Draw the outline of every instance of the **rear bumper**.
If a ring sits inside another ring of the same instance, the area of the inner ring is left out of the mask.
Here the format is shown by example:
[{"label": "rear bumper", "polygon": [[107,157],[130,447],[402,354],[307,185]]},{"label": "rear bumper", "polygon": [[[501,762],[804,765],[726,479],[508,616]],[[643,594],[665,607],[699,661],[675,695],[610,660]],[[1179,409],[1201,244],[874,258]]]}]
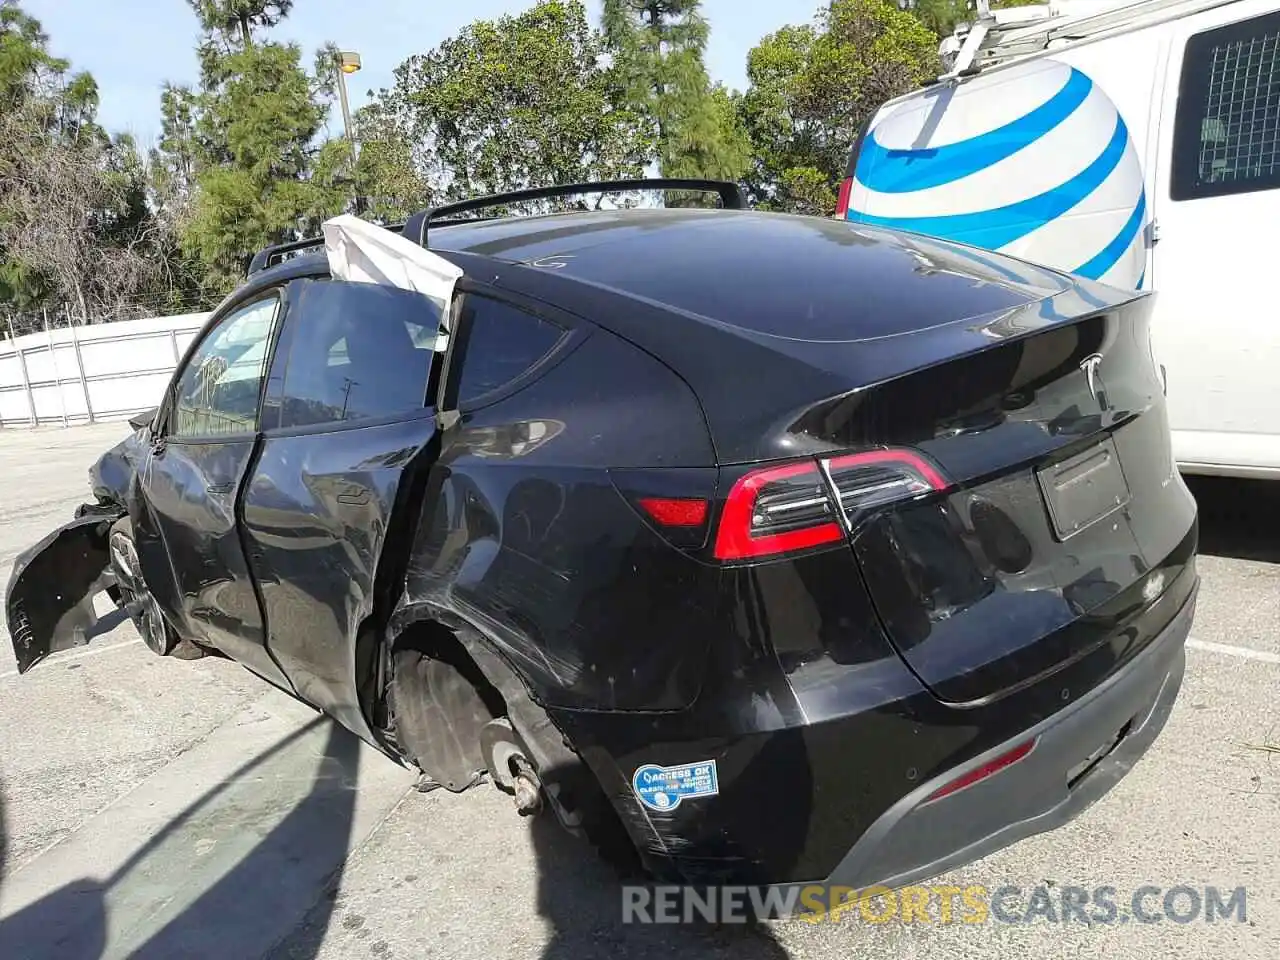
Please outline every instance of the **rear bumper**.
[{"label": "rear bumper", "polygon": [[[862,891],[874,886],[897,888],[933,877],[976,860],[1017,841],[1067,823],[1107,793],[1141,758],[1164,727],[1182,684],[1186,643],[1197,597],[1194,591],[1159,637],[1124,668],[1074,704],[1015,737],[924,784],[897,802],[871,825],[822,883]],[[1033,738],[1037,738],[1031,752],[1015,763],[956,792],[929,802],[929,798],[945,785]],[[788,883],[775,886],[782,891],[814,884]]]}]

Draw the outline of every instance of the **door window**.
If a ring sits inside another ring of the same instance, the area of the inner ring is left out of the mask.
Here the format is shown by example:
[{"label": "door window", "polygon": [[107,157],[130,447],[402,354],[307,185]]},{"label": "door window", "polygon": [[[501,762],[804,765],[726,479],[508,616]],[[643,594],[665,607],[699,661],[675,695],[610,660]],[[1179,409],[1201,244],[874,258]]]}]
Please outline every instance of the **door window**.
[{"label": "door window", "polygon": [[1171,198],[1179,200],[1280,188],[1280,14],[1273,13],[1192,35],[1186,43],[1175,123],[1171,185]]},{"label": "door window", "polygon": [[434,345],[439,330],[440,312],[436,303],[420,293],[374,284],[337,282],[303,283],[285,322],[294,325],[284,382],[281,427],[298,427],[387,417],[421,411],[426,407],[430,371],[435,360]]},{"label": "door window", "polygon": [[465,334],[453,361],[459,368],[457,403],[464,404],[499,389],[522,375],[549,354],[556,346],[565,332],[562,327],[504,302],[468,293],[462,307],[459,327]]},{"label": "door window", "polygon": [[279,299],[273,295],[239,308],[223,318],[195,350],[181,376],[175,392],[171,437],[215,437],[251,433],[255,431],[262,382],[265,372],[274,321],[278,311]]}]

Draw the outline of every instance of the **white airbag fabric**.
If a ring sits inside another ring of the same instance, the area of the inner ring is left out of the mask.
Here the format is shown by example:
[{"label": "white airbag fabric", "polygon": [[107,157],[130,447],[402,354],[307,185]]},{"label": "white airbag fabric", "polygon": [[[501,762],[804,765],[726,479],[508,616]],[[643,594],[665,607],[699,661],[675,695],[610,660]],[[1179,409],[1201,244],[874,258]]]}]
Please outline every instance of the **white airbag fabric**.
[{"label": "white airbag fabric", "polygon": [[[418,292],[435,302],[440,310],[442,331],[446,336],[455,283],[463,275],[463,271],[445,259],[394,232],[345,213],[322,224],[326,253],[332,276],[340,281],[380,284]],[[442,349],[445,341],[443,336],[437,349]]]}]

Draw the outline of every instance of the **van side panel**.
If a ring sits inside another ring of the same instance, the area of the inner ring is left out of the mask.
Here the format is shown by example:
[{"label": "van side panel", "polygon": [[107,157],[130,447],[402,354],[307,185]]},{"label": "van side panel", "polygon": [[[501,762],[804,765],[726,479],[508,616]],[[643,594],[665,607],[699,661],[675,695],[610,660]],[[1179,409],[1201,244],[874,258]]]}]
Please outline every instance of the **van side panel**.
[{"label": "van side panel", "polygon": [[1158,313],[1152,332],[1157,359],[1167,367],[1169,407],[1175,456],[1184,472],[1280,479],[1280,393],[1275,386],[1280,360],[1280,331],[1269,286],[1274,269],[1274,226],[1280,216],[1280,179],[1274,162],[1280,91],[1274,84],[1280,16],[1275,0],[1241,0],[1166,24],[1168,49],[1162,117],[1153,175],[1159,212],[1159,241],[1154,252]]}]

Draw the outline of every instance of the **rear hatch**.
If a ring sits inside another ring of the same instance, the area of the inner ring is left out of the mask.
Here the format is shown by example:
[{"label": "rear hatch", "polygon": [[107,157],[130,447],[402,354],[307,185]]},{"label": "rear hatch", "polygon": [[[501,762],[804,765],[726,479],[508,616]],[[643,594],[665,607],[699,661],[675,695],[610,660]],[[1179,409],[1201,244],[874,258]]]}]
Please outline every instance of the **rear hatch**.
[{"label": "rear hatch", "polygon": [[[1191,589],[1195,507],[1172,462],[1160,375],[1148,343],[1149,298],[1141,300],[933,366],[821,406],[809,416],[837,442],[866,441],[916,450],[937,467],[944,490],[912,497],[883,510],[850,513],[850,542],[884,628],[911,669],[942,701],[983,701],[1036,681],[1104,644],[1132,645],[1148,641],[1126,626],[1166,594]],[[837,457],[830,476],[848,504],[869,481],[862,466],[842,477]]]},{"label": "rear hatch", "polygon": [[[1192,569],[1195,506],[1171,459],[1161,374],[1152,357],[1148,325],[1153,299],[972,247],[836,221],[738,211],[653,211],[611,220],[512,251],[491,246],[486,252],[526,258],[563,254],[556,269],[538,273],[539,290],[575,278],[631,295],[627,309],[586,289],[574,289],[603,324],[670,365],[698,395],[720,468],[736,474],[707,552],[720,561],[757,563],[790,551],[817,550],[847,537],[883,626],[910,667],[942,700],[967,703],[1000,695],[1061,668],[1103,643],[1115,644],[1116,662],[1150,639],[1143,614],[1154,602],[1174,603]],[[836,517],[836,491],[848,516]]]}]

